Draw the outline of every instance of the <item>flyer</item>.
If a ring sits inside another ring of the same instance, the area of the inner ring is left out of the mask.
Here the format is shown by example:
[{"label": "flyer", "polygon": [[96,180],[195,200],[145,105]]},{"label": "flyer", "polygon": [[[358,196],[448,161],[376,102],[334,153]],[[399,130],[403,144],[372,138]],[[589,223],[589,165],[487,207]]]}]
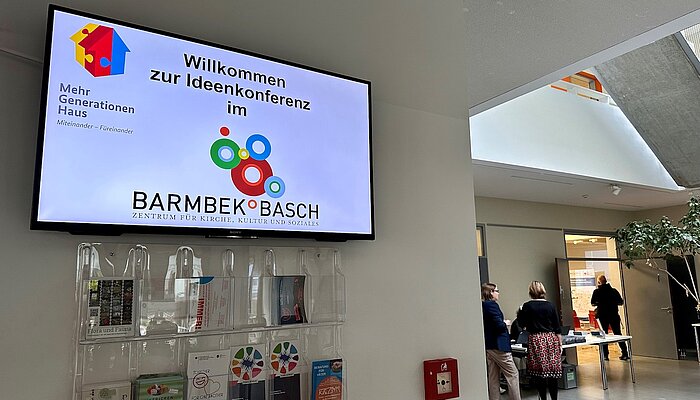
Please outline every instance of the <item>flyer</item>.
[{"label": "flyer", "polygon": [[312,362],[312,400],[342,400],[343,392],[342,377],[343,359],[331,359],[329,360],[318,360]]}]

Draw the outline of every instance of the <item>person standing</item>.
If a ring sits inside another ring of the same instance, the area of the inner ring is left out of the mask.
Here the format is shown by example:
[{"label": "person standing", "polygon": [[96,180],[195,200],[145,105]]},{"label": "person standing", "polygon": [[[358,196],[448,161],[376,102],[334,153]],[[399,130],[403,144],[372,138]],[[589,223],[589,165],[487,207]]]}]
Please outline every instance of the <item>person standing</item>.
[{"label": "person standing", "polygon": [[505,376],[508,387],[508,392],[510,400],[520,400],[519,374],[512,357],[509,333],[507,323],[497,302],[499,298],[499,290],[494,283],[483,283],[482,288],[482,305],[486,352],[489,400],[498,400],[500,396],[500,373]]},{"label": "person standing", "polygon": [[528,290],[531,300],[523,304],[518,317],[522,327],[529,333],[528,340],[527,366],[528,372],[537,388],[540,399],[546,400],[548,390],[552,400],[557,400],[558,392],[558,380],[562,375],[562,367],[561,356],[562,352],[560,335],[561,327],[559,316],[553,304],[546,300],[546,289],[540,281],[534,281],[529,284]]},{"label": "person standing", "polygon": [[[624,302],[619,292],[608,283],[607,279],[604,275],[600,275],[597,281],[599,286],[592,292],[591,304],[597,307],[596,312],[596,316],[600,323],[600,329],[607,333],[610,327],[615,335],[621,335],[621,319],[619,314],[618,307],[623,305]],[[625,342],[618,342],[621,352],[620,360],[629,360],[629,356],[627,346]],[[603,348],[605,360],[609,360],[609,351],[607,343]]]}]

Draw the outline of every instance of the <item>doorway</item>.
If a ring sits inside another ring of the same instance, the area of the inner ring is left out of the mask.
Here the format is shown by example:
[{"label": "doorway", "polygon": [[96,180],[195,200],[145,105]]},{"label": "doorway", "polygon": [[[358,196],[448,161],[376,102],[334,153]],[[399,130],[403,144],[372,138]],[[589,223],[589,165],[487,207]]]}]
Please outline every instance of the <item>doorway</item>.
[{"label": "doorway", "polygon": [[[696,309],[696,305],[692,297],[688,296],[680,285],[672,283],[670,284],[671,306],[671,312],[673,316],[676,340],[676,345],[679,359],[698,359],[694,333],[692,325],[699,322],[700,312]],[[667,260],[667,268],[672,275],[682,283],[690,287],[697,283],[697,275],[694,257],[687,256],[685,261],[682,257],[672,257]],[[692,280],[689,274],[692,273]]]},{"label": "doorway", "polygon": [[[583,331],[598,330],[598,325],[595,319],[595,309],[590,302],[593,292],[597,287],[597,281],[600,276],[605,276],[609,284],[623,295],[623,287],[620,263],[617,257],[617,248],[614,240],[606,236],[596,235],[565,234],[569,281],[571,288],[572,317],[574,326]],[[623,334],[627,333],[625,307],[620,307]]]},{"label": "doorway", "polygon": [[[558,262],[561,289],[562,293],[562,320],[580,331],[598,330],[594,307],[590,303],[591,296],[597,285],[597,278],[604,275],[611,286],[619,291],[624,300],[624,306],[619,308],[622,335],[633,335],[632,354],[661,358],[678,359],[695,357],[694,344],[690,323],[698,321],[693,305],[688,303],[682,292],[669,283],[668,276],[647,266],[641,261],[628,268],[619,260],[615,241],[604,234],[565,234],[567,259]],[[683,258],[668,260],[667,268],[683,280],[690,280]],[[587,359],[589,355],[578,353],[579,358]],[[611,357],[619,349],[611,347]],[[693,260],[689,258],[690,266],[694,267]]]},{"label": "doorway", "polygon": [[[600,329],[596,314],[595,306],[591,305],[591,299],[599,278],[604,275],[609,285],[619,291],[624,300],[624,285],[621,264],[617,256],[617,247],[614,240],[602,234],[565,234],[567,260],[559,263],[560,283],[564,283],[562,287],[562,295],[571,298],[562,302],[562,310],[563,322],[571,324],[572,329],[585,332],[596,331]],[[596,349],[583,347],[577,349],[577,357],[580,363],[597,362],[598,354]],[[626,336],[629,332],[625,306],[619,308],[621,333]],[[610,346],[610,357],[618,358],[621,354],[618,346]],[[570,308],[569,312],[565,312],[565,307]],[[563,287],[568,284],[568,288]]]}]

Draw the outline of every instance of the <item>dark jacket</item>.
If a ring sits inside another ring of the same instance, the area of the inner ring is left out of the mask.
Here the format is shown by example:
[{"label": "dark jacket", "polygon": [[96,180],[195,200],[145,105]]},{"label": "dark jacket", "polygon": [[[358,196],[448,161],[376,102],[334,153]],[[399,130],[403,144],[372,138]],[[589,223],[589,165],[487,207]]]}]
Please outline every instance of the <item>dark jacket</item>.
[{"label": "dark jacket", "polygon": [[516,312],[516,318],[511,322],[510,333],[510,337],[511,341],[517,341],[520,335],[524,330],[520,317],[520,311],[521,313],[520,307]]},{"label": "dark jacket", "polygon": [[591,304],[597,307],[597,311],[596,316],[601,319],[609,320],[610,319],[619,318],[618,307],[624,304],[623,300],[619,292],[607,283],[600,286],[592,292]]},{"label": "dark jacket", "polygon": [[535,334],[544,332],[561,333],[560,317],[555,307],[551,302],[544,300],[531,300],[523,304],[518,316],[521,326],[531,334]]},{"label": "dark jacket", "polygon": [[491,300],[486,301],[482,301],[483,320],[484,324],[485,342],[485,346],[487,350],[499,350],[505,352],[511,352],[510,339],[507,326],[504,320],[503,314],[500,308],[496,302]]}]

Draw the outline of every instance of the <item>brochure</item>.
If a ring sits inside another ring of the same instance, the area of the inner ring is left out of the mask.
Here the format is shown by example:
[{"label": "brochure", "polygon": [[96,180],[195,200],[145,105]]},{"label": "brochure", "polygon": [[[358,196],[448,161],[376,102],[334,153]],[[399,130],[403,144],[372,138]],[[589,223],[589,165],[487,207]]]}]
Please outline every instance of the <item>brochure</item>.
[{"label": "brochure", "polygon": [[266,380],[262,380],[257,382],[245,382],[231,381],[229,387],[229,400],[265,400]]},{"label": "brochure", "polygon": [[295,324],[307,322],[304,302],[305,292],[304,288],[305,284],[305,275],[293,275],[291,276],[278,276],[273,278],[273,292],[276,301],[273,307],[273,320],[279,325]]},{"label": "brochure", "polygon": [[181,328],[181,331],[190,332],[227,329],[231,290],[230,279],[209,277],[175,279],[175,320]]},{"label": "brochure", "polygon": [[90,339],[107,337],[134,336],[133,304],[134,300],[134,279],[114,278],[101,278],[88,281],[88,320],[86,338]]},{"label": "brochure", "polygon": [[166,398],[169,400],[184,400],[184,379],[180,374],[172,373],[165,373],[163,374],[152,374],[142,375],[136,379],[135,388],[136,400],[161,400]]},{"label": "brochure", "polygon": [[300,383],[300,374],[293,374],[295,375],[275,376],[273,379],[270,396],[271,400],[301,400]]},{"label": "brochure", "polygon": [[127,381],[122,381],[120,382],[113,382],[90,385],[83,387],[82,394],[82,400],[131,400],[131,382]]},{"label": "brochure", "polygon": [[230,350],[214,350],[216,351],[196,352],[189,353],[187,371],[188,386],[187,399],[192,400],[211,399],[226,400],[228,395],[228,370],[230,359]]},{"label": "brochure", "polygon": [[331,359],[329,360],[318,360],[312,362],[312,400],[342,400],[343,392],[342,380],[343,366],[343,359]]},{"label": "brochure", "polygon": [[230,350],[232,355],[230,364],[231,378],[229,386],[229,400],[264,400],[267,374],[265,351],[265,344],[247,345],[235,347]]},{"label": "brochure", "polygon": [[272,400],[301,400],[300,383],[300,370],[301,356],[298,345],[295,341],[283,341],[272,344],[270,356],[270,365],[274,373],[270,396]]}]

